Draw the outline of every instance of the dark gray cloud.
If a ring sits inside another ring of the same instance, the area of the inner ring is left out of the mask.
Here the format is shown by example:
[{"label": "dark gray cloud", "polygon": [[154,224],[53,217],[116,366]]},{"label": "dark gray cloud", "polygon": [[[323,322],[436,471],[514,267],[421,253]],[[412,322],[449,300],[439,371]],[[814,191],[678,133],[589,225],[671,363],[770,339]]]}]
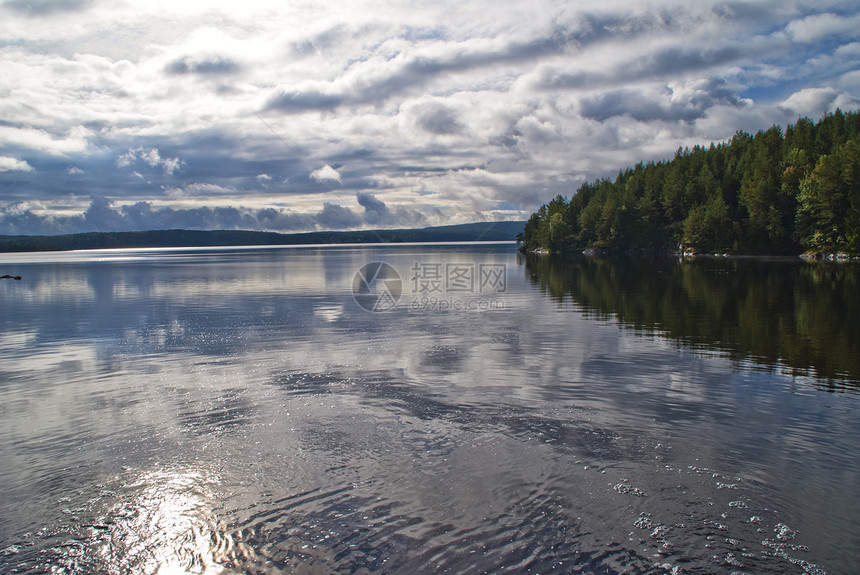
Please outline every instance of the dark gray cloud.
[{"label": "dark gray cloud", "polygon": [[637,78],[662,78],[669,77],[690,71],[704,73],[717,66],[722,66],[750,56],[750,49],[730,45],[716,48],[694,47],[673,47],[660,50],[654,53],[638,58],[620,70],[621,75],[631,74]]},{"label": "dark gray cloud", "polygon": [[652,80],[665,81],[669,79],[681,77],[691,71],[706,75],[715,67],[728,64],[740,59],[745,55],[740,47],[729,46],[716,49],[676,47],[663,49],[651,54],[640,55],[613,69],[599,72],[591,71],[569,71],[552,68],[542,70],[537,77],[537,87],[544,90],[577,89],[595,89],[628,84],[633,81]]},{"label": "dark gray cloud", "polygon": [[[357,105],[383,102],[408,90],[422,88],[430,81],[446,74],[499,65],[520,63],[548,56],[563,54],[566,50],[613,34],[604,24],[594,28],[589,21],[584,27],[580,22],[575,30],[557,24],[549,34],[526,41],[500,42],[498,47],[475,47],[468,43],[460,43],[454,51],[448,48],[437,53],[431,49],[417,55],[403,56],[401,60],[390,59],[385,73],[377,74],[366,80],[358,79],[354,82],[341,85],[330,84],[328,88],[284,89],[269,100],[265,109],[291,113],[296,113],[309,110],[329,110],[345,105]],[[348,66],[344,73],[349,72],[352,67],[365,63],[367,59],[359,59]]]},{"label": "dark gray cloud", "polygon": [[83,226],[92,230],[109,231],[118,231],[124,229],[126,221],[123,215],[112,208],[112,203],[109,199],[100,196],[93,198],[87,210],[82,214]]},{"label": "dark gray cloud", "polygon": [[741,102],[735,93],[727,87],[723,79],[711,79],[706,81],[700,81],[689,87],[688,91],[676,93],[668,87],[661,92],[653,93],[641,90],[623,89],[609,91],[585,98],[580,101],[580,112],[583,116],[601,121],[618,116],[627,116],[641,122],[657,120],[672,122],[690,122],[704,117],[709,109],[718,104],[733,106],[741,106]]},{"label": "dark gray cloud", "polygon": [[316,222],[313,215],[307,214],[295,214],[282,211],[271,208],[264,208],[256,212],[256,218],[259,225],[258,228],[248,228],[251,229],[256,229],[278,231],[290,231],[313,230],[316,226]]},{"label": "dark gray cloud", "polygon": [[9,0],[0,5],[2,7],[29,16],[36,17],[49,15],[57,13],[76,12],[87,9],[93,2],[93,0]]},{"label": "dark gray cloud", "polygon": [[[326,87],[285,88],[268,101],[265,108],[286,113],[296,113],[309,110],[332,110],[340,106],[379,103],[410,90],[422,88],[430,81],[451,73],[538,61],[621,38],[628,43],[641,35],[670,30],[680,25],[669,11],[658,10],[651,13],[618,15],[585,13],[566,23],[556,21],[546,33],[527,40],[502,41],[491,45],[474,46],[467,42],[455,44],[456,49],[433,50],[433,45],[425,51],[390,59],[385,73],[373,74],[371,79],[337,84],[333,82]],[[715,65],[737,56],[737,49],[711,51],[704,49],[699,51],[670,48],[640,62],[642,69],[639,75],[651,75],[672,66],[672,59],[676,57],[674,72],[680,72],[698,66]],[[343,39],[347,31],[338,27],[306,41],[297,50],[306,53],[317,46],[327,44],[334,38]],[[551,87],[570,87],[584,85],[589,76],[580,78],[561,76]],[[349,73],[355,66],[367,63],[368,57],[351,61],[343,73]],[[437,33],[434,29],[427,34],[431,39]]]},{"label": "dark gray cloud", "polygon": [[391,218],[391,213],[385,203],[379,200],[370,193],[359,192],[356,196],[358,202],[365,210],[365,217],[369,224],[375,224],[383,222]]},{"label": "dark gray cloud", "polygon": [[205,206],[194,208],[157,207],[145,200],[124,205],[104,196],[92,196],[89,206],[82,213],[63,216],[46,215],[40,211],[40,206],[25,202],[18,202],[0,207],[0,235],[45,235],[99,231],[137,231],[167,229],[184,229],[205,230],[218,229],[261,230],[285,232],[350,229],[368,226],[414,227],[426,223],[426,217],[417,211],[399,207],[393,211],[383,202],[372,195],[359,193],[356,198],[364,213],[358,213],[347,207],[331,202],[325,202],[318,213],[303,214],[270,208],[246,208],[230,206]]},{"label": "dark gray cloud", "polygon": [[433,105],[420,112],[418,116],[418,124],[425,130],[430,133],[442,135],[455,134],[461,131],[463,127],[458,118],[456,111],[448,107],[441,105]]},{"label": "dark gray cloud", "polygon": [[358,227],[362,222],[361,217],[350,209],[333,203],[325,202],[322,211],[315,217],[322,227],[332,229],[344,229]]},{"label": "dark gray cloud", "polygon": [[198,59],[191,57],[185,57],[173,61],[167,65],[166,70],[172,74],[186,74],[219,75],[231,74],[240,70],[241,66],[235,61],[229,58],[223,57],[217,57]]},{"label": "dark gray cloud", "polygon": [[289,113],[294,112],[300,112],[310,110],[328,110],[336,108],[349,101],[346,96],[338,94],[326,94],[316,90],[308,90],[306,91],[285,91],[269,100],[265,108],[267,110],[276,110]]},{"label": "dark gray cloud", "polygon": [[388,227],[412,227],[428,225],[428,218],[424,213],[399,206],[392,210],[383,202],[370,193],[360,192],[356,194],[357,203],[364,208],[363,220],[368,226],[377,228]]}]

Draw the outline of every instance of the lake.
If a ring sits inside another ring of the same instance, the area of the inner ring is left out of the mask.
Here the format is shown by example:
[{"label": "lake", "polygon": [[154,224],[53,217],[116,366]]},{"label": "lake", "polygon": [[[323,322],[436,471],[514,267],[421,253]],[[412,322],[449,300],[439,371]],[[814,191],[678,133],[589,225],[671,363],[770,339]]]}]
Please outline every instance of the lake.
[{"label": "lake", "polygon": [[641,260],[563,259],[519,254],[512,244],[130,250],[0,255],[0,273],[24,276],[0,283],[0,573],[853,573],[860,560],[860,299],[858,266],[728,258]]}]

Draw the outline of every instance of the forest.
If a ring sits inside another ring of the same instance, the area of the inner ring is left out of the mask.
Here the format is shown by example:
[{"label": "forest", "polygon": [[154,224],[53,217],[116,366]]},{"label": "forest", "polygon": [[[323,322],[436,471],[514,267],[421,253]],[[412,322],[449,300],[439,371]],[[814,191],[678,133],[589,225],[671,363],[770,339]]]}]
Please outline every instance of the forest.
[{"label": "forest", "polygon": [[573,252],[591,249],[609,252],[665,252],[796,255],[801,253],[860,255],[860,112],[835,111],[816,122],[804,117],[783,129],[776,125],[753,135],[739,130],[730,141],[678,150],[672,160],[642,163],[619,172],[615,179],[606,178],[583,183],[569,199],[559,195],[532,214],[517,239],[523,251]]}]

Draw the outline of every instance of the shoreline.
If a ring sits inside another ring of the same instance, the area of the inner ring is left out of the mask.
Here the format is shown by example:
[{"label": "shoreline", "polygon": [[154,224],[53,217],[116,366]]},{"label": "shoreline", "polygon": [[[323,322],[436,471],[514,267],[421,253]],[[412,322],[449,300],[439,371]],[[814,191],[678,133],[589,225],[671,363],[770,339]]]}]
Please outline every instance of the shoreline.
[{"label": "shoreline", "polygon": [[542,248],[534,250],[524,250],[520,248],[521,253],[550,256],[575,256],[580,255],[592,258],[629,257],[669,257],[683,259],[707,258],[712,259],[752,259],[778,261],[794,261],[844,263],[860,262],[860,256],[852,256],[843,252],[823,253],[806,253],[794,255],[780,254],[746,254],[724,253],[698,253],[680,250],[663,250],[651,251],[647,250],[631,251],[619,251],[600,248],[588,248],[571,252],[552,252]]}]

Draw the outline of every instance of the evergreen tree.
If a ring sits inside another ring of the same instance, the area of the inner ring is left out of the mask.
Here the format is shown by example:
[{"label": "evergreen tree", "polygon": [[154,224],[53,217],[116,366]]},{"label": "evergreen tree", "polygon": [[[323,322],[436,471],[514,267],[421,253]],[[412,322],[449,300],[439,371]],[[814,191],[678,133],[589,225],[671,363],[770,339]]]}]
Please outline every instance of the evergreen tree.
[{"label": "evergreen tree", "polygon": [[729,142],[678,149],[671,161],[642,164],[620,171],[614,180],[604,179],[583,183],[569,201],[559,195],[532,215],[518,239],[524,249],[559,251],[596,247],[618,250],[660,250],[681,245],[698,252],[795,253],[803,249],[820,252],[841,251],[860,255],[860,113],[836,111],[815,123],[803,117],[783,132],[777,125],[754,136],[739,130]]}]

